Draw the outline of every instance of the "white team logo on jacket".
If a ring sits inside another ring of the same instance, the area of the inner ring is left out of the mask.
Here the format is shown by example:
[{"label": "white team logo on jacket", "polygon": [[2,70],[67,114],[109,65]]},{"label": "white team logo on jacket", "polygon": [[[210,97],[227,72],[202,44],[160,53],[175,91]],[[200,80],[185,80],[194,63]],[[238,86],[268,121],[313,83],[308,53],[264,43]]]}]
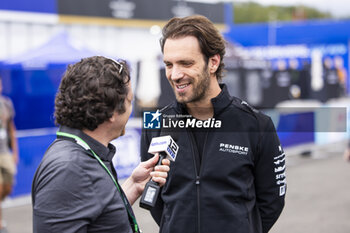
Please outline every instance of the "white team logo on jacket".
[{"label": "white team logo on jacket", "polygon": [[279,151],[277,155],[274,158],[274,171],[276,174],[276,183],[279,187],[279,195],[281,196],[285,195],[286,189],[286,175],[285,170],[286,166],[285,161],[285,154],[283,150],[281,145],[279,145],[278,150]]},{"label": "white team logo on jacket", "polygon": [[219,147],[219,151],[222,152],[232,153],[234,154],[247,155],[249,150],[249,148],[244,146],[235,145],[223,143],[220,143]]}]

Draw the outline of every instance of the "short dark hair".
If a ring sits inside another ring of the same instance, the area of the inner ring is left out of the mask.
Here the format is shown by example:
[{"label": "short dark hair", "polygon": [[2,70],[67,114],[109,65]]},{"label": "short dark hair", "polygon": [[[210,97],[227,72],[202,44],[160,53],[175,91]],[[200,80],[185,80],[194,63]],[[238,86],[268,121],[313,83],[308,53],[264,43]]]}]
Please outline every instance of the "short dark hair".
[{"label": "short dark hair", "polygon": [[111,118],[115,111],[122,114],[126,111],[124,103],[129,90],[128,85],[130,78],[129,69],[125,61],[115,61],[111,59],[100,56],[85,58],[73,65],[69,65],[61,81],[55,101],[55,112],[54,114],[57,124],[67,126],[72,128],[94,130],[102,123]]},{"label": "short dark hair", "polygon": [[199,15],[195,15],[182,18],[175,17],[169,20],[167,24],[163,27],[162,34],[162,38],[160,39],[161,49],[164,53],[164,44],[168,38],[174,39],[183,37],[188,36],[193,36],[198,39],[201,51],[204,56],[206,62],[208,63],[210,57],[211,57],[219,53],[220,57],[220,64],[216,72],[216,76],[219,81],[222,79],[224,66],[223,59],[225,52],[225,40],[215,26],[209,19],[204,16]]}]

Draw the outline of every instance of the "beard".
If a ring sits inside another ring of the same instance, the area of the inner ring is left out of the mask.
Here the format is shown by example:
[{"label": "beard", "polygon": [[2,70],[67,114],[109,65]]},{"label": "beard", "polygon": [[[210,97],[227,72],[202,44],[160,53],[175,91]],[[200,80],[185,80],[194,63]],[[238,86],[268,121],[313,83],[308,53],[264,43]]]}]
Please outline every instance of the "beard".
[{"label": "beard", "polygon": [[175,91],[176,98],[179,103],[187,103],[196,102],[201,100],[205,97],[210,84],[210,76],[206,69],[207,65],[198,77],[198,83],[193,82],[194,79],[192,77],[190,80],[192,84],[192,93],[188,96],[187,97],[188,93],[177,93],[174,87],[174,93]]}]

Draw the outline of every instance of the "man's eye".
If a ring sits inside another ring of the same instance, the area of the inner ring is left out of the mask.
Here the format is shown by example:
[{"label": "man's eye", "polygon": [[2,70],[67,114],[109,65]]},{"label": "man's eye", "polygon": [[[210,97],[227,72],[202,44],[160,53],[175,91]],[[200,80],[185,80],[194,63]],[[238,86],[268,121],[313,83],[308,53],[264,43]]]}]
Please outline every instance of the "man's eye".
[{"label": "man's eye", "polygon": [[188,67],[192,65],[194,63],[186,62],[185,62],[181,64],[184,65],[182,66]]}]

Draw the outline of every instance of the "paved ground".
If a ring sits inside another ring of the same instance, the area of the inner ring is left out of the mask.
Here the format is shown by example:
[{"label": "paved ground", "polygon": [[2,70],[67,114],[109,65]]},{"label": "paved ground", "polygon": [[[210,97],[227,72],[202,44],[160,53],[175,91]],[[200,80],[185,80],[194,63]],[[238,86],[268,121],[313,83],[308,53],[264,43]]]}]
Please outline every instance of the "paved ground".
[{"label": "paved ground", "polygon": [[[280,218],[273,228],[270,233],[350,233],[350,163],[345,162],[342,157],[343,146],[334,147],[336,148],[319,150],[310,157],[303,157],[299,155],[289,156],[287,160],[288,167],[287,172],[287,177],[288,187],[286,199],[286,206]],[[10,233],[32,233],[32,225],[31,220],[32,216],[30,203],[28,205],[29,197],[23,199],[23,203],[16,207],[16,202],[22,202],[17,200],[11,204],[8,200],[5,204],[4,215]],[[138,221],[145,233],[156,233],[158,228],[153,221],[147,211],[140,209],[137,202],[134,206]]]},{"label": "paved ground", "polygon": [[311,160],[306,158],[302,159],[296,166],[289,167],[287,171],[287,181],[288,185],[285,208],[280,218],[271,231],[271,233],[350,233],[350,163],[343,161],[342,154],[338,152],[333,156],[326,158],[322,156],[318,159]]}]

